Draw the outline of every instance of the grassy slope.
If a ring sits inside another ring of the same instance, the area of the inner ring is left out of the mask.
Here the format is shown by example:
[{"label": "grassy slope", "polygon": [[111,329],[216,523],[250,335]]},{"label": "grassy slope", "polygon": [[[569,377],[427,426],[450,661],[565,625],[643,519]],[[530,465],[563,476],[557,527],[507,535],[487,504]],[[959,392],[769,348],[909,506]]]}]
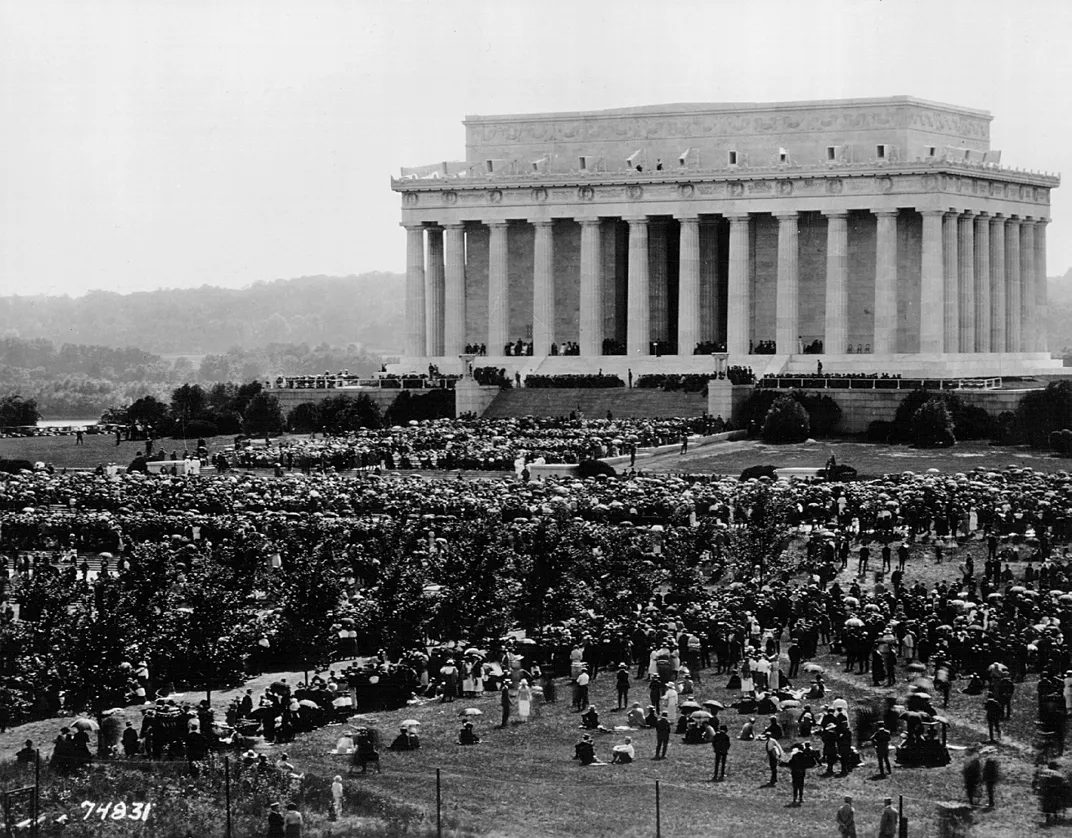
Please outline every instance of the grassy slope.
[{"label": "grassy slope", "polygon": [[822,440],[812,444],[770,445],[757,442],[740,444],[716,445],[697,449],[683,456],[671,454],[637,462],[641,469],[662,472],[715,473],[736,476],[749,466],[770,464],[779,467],[823,467],[831,454],[835,454],[838,463],[855,467],[862,478],[910,470],[920,474],[931,468],[950,473],[963,472],[981,466],[997,469],[1012,465],[1050,472],[1065,470],[1071,465],[1068,460],[1049,456],[1048,452],[1035,450],[1022,446],[995,447],[981,442],[960,443],[949,449],[917,449],[905,446],[883,445],[840,440]]}]

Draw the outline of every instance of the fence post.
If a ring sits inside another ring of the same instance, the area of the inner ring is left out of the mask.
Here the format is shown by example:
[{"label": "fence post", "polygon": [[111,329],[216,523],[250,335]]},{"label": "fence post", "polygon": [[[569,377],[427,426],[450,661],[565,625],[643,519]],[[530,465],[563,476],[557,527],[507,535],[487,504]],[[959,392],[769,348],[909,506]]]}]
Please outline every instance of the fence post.
[{"label": "fence post", "polygon": [[226,807],[226,838],[232,838],[232,822],[231,799],[230,770],[230,764],[229,757],[225,757],[225,785]]},{"label": "fence post", "polygon": [[38,822],[40,814],[39,792],[40,780],[40,750],[35,748],[34,785],[33,807],[32,809],[33,821],[31,831],[33,838],[38,838],[39,834],[39,824]]},{"label": "fence post", "polygon": [[436,770],[436,822],[437,838],[441,838],[442,834],[441,813],[441,772],[438,767]]},{"label": "fence post", "polygon": [[661,838],[661,810],[660,787],[659,779],[655,781],[656,817],[656,838]]}]

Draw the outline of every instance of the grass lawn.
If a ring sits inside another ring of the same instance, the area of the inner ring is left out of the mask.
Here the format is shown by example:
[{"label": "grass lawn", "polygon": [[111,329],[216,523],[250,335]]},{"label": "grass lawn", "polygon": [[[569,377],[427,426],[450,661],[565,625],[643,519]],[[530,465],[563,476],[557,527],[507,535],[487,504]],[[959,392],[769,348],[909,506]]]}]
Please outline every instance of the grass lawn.
[{"label": "grass lawn", "polygon": [[[762,743],[733,741],[725,783],[708,783],[714,760],[709,746],[684,746],[673,736],[667,761],[653,762],[654,731],[643,730],[632,733],[639,757],[635,764],[580,767],[570,759],[579,736],[577,715],[570,711],[567,684],[561,683],[558,704],[543,706],[540,718],[503,730],[495,729],[499,716],[497,696],[448,704],[433,703],[369,717],[387,737],[393,736],[398,722],[408,716],[422,721],[422,751],[402,754],[383,753],[384,774],[358,775],[351,780],[435,811],[435,768],[442,769],[444,811],[464,824],[497,836],[652,836],[655,832],[655,780],[661,784],[662,834],[666,836],[722,836],[757,835],[830,836],[834,814],[845,794],[854,795],[859,835],[870,834],[876,828],[883,797],[904,794],[911,835],[934,835],[934,801],[961,800],[960,751],[949,766],[939,769],[895,769],[893,779],[874,780],[874,755],[865,753],[865,764],[846,778],[826,778],[810,771],[804,807],[792,808],[788,773],[782,769],[776,789],[763,788],[769,775]],[[1032,766],[1010,754],[1002,758],[1005,777],[994,812],[977,811],[976,836],[1013,835],[1039,821],[1037,802],[1030,790]],[[330,727],[288,747],[298,767],[323,764],[338,732]],[[463,747],[452,744],[459,726],[458,711],[471,705],[482,709],[480,746]],[[606,712],[615,702],[612,676],[604,673],[593,682],[592,698],[608,727],[621,722],[623,713]],[[711,674],[697,690],[701,698],[733,699],[724,688],[726,677]],[[606,760],[623,733],[597,734],[597,755]],[[976,732],[955,725],[949,742],[964,745],[979,743]],[[839,685],[837,691],[852,704],[866,692],[853,684]],[[743,719],[730,709],[722,714],[735,737]],[[632,693],[646,705],[646,682],[637,682]]]},{"label": "grass lawn", "polygon": [[965,442],[946,449],[917,449],[905,446],[846,441],[834,439],[807,444],[770,445],[759,442],[717,444],[697,449],[684,455],[671,454],[637,462],[646,471],[666,472],[713,473],[737,476],[747,467],[767,464],[779,467],[822,467],[833,453],[838,463],[855,467],[861,478],[873,477],[888,473],[898,473],[908,470],[920,473],[932,468],[951,473],[964,472],[979,466],[996,469],[1012,465],[1050,472],[1065,470],[1071,465],[1067,459],[1048,456],[1048,452],[1020,446],[992,446],[984,442]]}]

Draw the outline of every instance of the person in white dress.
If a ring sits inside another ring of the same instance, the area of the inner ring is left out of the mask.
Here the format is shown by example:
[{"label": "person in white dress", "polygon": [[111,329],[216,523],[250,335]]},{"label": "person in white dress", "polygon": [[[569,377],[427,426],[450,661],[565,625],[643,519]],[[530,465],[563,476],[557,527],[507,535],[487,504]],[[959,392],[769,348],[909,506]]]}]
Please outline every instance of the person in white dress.
[{"label": "person in white dress", "polygon": [[678,693],[673,683],[668,684],[661,701],[663,710],[665,710],[671,719],[677,719]]},{"label": "person in white dress", "polygon": [[532,695],[527,680],[523,679],[520,682],[518,694],[518,717],[521,722],[526,722],[531,714],[532,700]]}]

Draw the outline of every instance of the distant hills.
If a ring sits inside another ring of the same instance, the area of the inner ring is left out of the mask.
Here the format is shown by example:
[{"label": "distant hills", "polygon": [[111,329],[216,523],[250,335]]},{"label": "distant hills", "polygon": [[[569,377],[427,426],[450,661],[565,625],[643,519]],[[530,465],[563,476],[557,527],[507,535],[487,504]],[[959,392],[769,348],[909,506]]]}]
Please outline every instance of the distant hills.
[{"label": "distant hills", "polygon": [[125,294],[97,290],[80,297],[0,296],[0,336],[49,339],[58,346],[65,343],[135,348],[160,355],[223,353],[232,348],[252,349],[273,343],[350,345],[359,344],[367,351],[390,355],[402,352],[404,297],[404,275],[377,272],[345,277],[314,276],[257,283],[240,291],[210,286],[188,289],[165,289]]},{"label": "distant hills", "polygon": [[[137,349],[164,356],[221,354],[235,348],[246,350],[259,349],[273,343],[345,346],[355,345],[368,354],[400,355],[404,330],[404,275],[378,272],[346,277],[313,276],[257,283],[240,291],[210,286],[190,289],[167,289],[126,294],[95,290],[80,298],[37,296],[0,296],[0,337],[46,338],[59,347],[66,343]],[[1049,278],[1049,304],[1045,313],[1051,352],[1072,355],[1072,268],[1064,276]]]}]

